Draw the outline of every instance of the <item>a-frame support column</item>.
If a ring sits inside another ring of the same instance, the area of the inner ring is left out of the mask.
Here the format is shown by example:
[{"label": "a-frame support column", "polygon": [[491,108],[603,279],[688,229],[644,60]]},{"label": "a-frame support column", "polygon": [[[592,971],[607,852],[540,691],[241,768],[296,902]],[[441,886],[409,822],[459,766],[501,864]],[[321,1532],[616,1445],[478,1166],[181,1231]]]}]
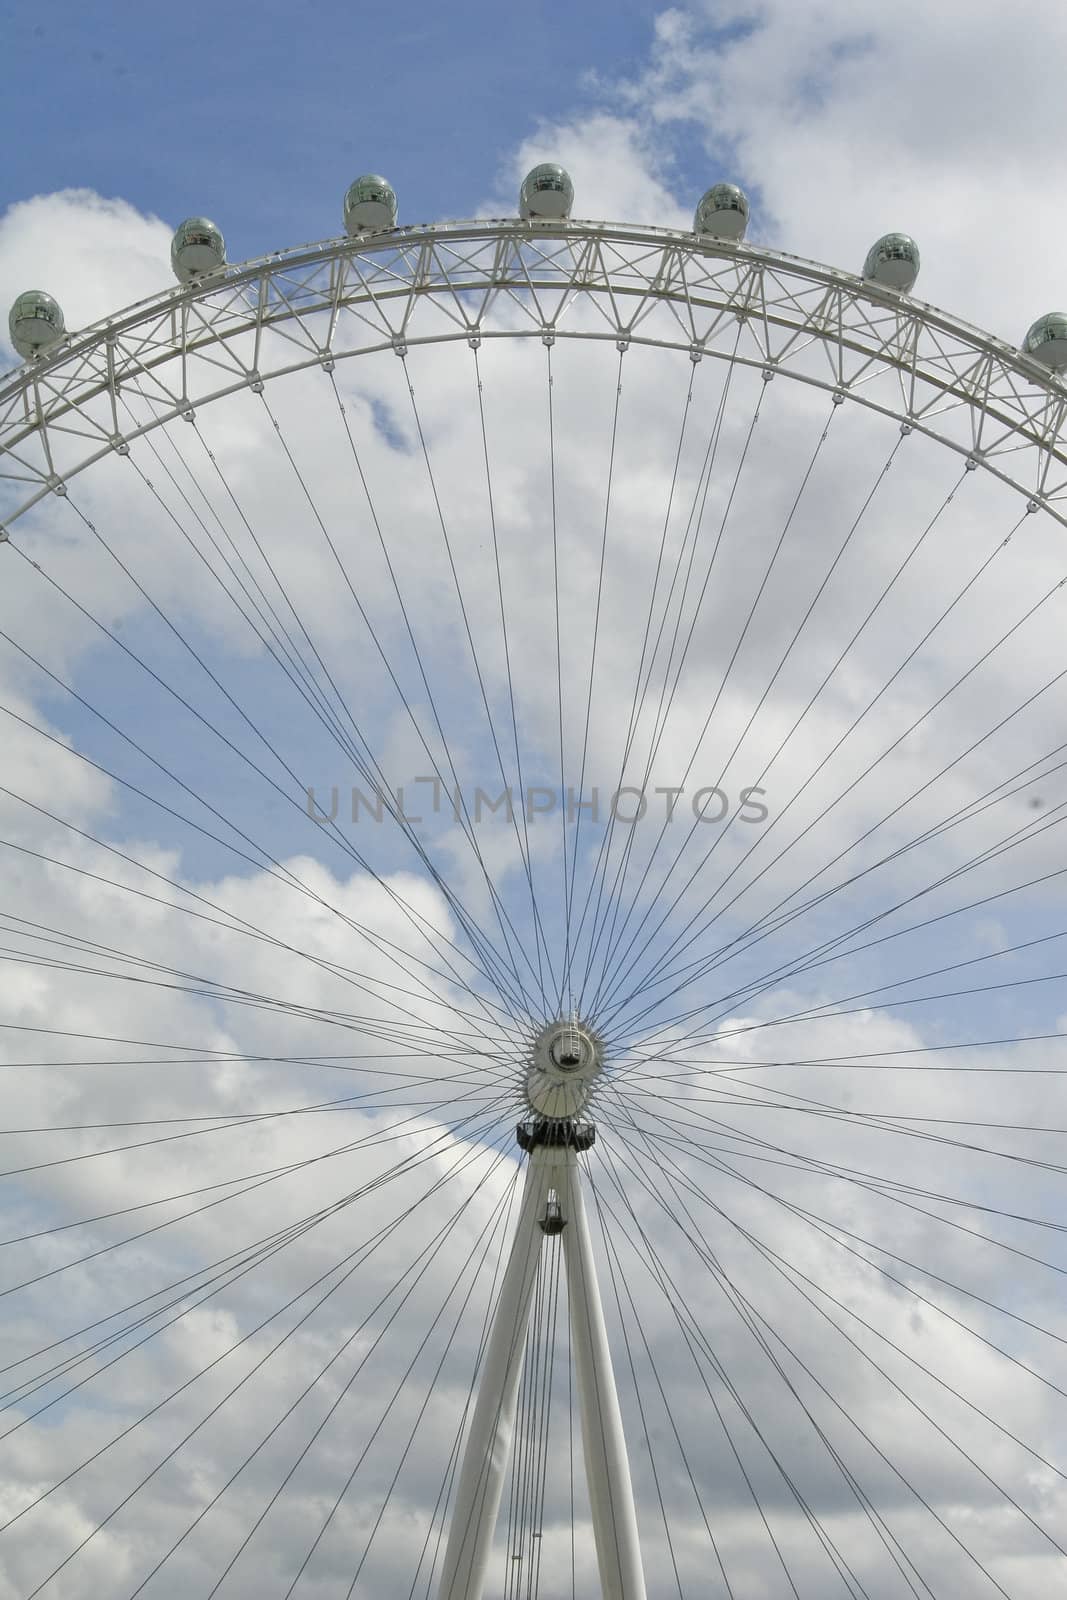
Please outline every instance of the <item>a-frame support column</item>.
[{"label": "a-frame support column", "polygon": [[603,1600],[645,1600],[635,1508],[617,1393],[581,1187],[576,1150],[568,1143],[536,1143],[531,1150],[519,1218],[485,1353],[478,1394],[463,1457],[438,1600],[482,1600],[490,1552],[511,1451],[519,1385],[548,1194],[555,1189],[561,1205],[571,1330],[590,1500]]},{"label": "a-frame support column", "polygon": [[566,1191],[559,1196],[567,1224],[563,1232],[572,1348],[581,1417],[583,1449],[603,1600],[646,1600],[632,1483],[622,1419],[577,1160],[572,1149],[566,1167]]}]

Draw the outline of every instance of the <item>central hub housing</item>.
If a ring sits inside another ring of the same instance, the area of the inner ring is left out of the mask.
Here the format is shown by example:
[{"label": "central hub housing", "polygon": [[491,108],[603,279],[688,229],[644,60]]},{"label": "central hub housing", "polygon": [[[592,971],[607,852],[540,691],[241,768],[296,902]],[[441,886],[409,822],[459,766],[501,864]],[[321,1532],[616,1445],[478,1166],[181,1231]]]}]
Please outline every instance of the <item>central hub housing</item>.
[{"label": "central hub housing", "polygon": [[528,1104],[538,1116],[550,1119],[570,1119],[580,1114],[589,1100],[593,1084],[603,1067],[602,1046],[599,1037],[581,1021],[560,1019],[546,1024],[534,1040],[526,1087]]}]

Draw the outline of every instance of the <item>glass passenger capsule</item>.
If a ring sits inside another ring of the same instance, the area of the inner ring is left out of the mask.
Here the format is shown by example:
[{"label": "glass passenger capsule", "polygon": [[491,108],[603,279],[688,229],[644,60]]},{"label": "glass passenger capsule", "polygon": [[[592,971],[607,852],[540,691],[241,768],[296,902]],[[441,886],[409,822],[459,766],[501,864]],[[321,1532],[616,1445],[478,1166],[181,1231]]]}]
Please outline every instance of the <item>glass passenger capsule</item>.
[{"label": "glass passenger capsule", "polygon": [[343,209],[345,229],[349,236],[358,236],[365,233],[378,232],[394,228],[397,223],[397,196],[387,180],[376,174],[365,174],[354,181],[346,192]]},{"label": "glass passenger capsule", "polygon": [[1027,332],[1022,347],[1024,352],[1056,372],[1067,368],[1067,316],[1063,313],[1049,313],[1038,319]]},{"label": "glass passenger capsule", "polygon": [[523,220],[538,222],[554,222],[568,220],[573,205],[574,189],[570,175],[556,163],[544,163],[535,167],[525,178],[520,190],[519,211]]},{"label": "glass passenger capsule", "polygon": [[176,277],[182,283],[192,282],[226,265],[225,243],[222,233],[212,221],[203,217],[191,217],[184,220],[174,232],[171,247],[171,264]]},{"label": "glass passenger capsule", "polygon": [[11,341],[17,353],[27,359],[36,356],[63,337],[65,330],[63,313],[55,299],[43,291],[31,290],[20,294],[13,303],[9,315],[9,330]]},{"label": "glass passenger capsule", "polygon": [[902,233],[889,233],[878,240],[869,250],[864,264],[863,275],[865,279],[904,293],[909,293],[917,278],[920,265],[919,248],[911,237]]},{"label": "glass passenger capsule", "polygon": [[703,196],[696,209],[693,226],[695,234],[738,241],[744,237],[749,217],[749,203],[742,189],[731,183],[720,183],[711,187]]}]

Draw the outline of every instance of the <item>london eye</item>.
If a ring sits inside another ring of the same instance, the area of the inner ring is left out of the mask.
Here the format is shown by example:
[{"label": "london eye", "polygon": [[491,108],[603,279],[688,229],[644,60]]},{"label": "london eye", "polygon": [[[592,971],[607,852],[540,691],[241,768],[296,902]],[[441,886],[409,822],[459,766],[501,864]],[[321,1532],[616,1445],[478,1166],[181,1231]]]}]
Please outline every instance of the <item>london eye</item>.
[{"label": "london eye", "polygon": [[1048,1595],[1065,1571],[1062,1337],[1044,1311],[1063,1278],[1063,878],[1067,315],[1041,316],[1019,342],[987,334],[918,299],[919,249],[908,233],[886,232],[855,273],[751,242],[743,190],[716,182],[696,205],[692,229],[580,219],[567,171],[546,162],[523,183],[516,216],[408,225],[379,174],[350,185],[339,237],[231,264],[217,223],[191,216],[173,234],[174,284],[82,331],[43,288],[18,296],[9,323],[20,364],[0,379],[0,643],[22,689],[1,707],[14,780],[0,779],[4,867],[2,1069],[20,1107],[0,1146],[6,1190],[0,1565],[11,1596],[339,1595],[511,1600]]}]

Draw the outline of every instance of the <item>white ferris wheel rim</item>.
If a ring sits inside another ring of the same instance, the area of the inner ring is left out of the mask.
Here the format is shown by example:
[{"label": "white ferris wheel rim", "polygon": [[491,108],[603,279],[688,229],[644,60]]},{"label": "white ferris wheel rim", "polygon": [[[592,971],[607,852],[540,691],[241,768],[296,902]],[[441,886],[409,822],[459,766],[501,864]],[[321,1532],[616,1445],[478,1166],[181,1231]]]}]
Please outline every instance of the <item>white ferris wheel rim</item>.
[{"label": "white ferris wheel rim", "polygon": [[[422,225],[275,252],[162,292],[57,343],[0,382],[0,539],[32,507],[98,461],[172,420],[241,391],[341,360],[391,350],[401,357],[421,345],[503,339],[580,340],[671,349],[792,379],[895,420],[988,471],[1067,527],[1067,386],[1037,359],[929,304],[841,270],[759,246],[661,228],[581,221],[546,224],[507,219]],[[119,413],[122,391],[136,387],[152,413],[137,423]],[[596,306],[604,328],[572,327],[568,314],[576,303]],[[506,325],[493,319],[500,305],[511,315]]]},{"label": "white ferris wheel rim", "polygon": [[[197,283],[173,287],[57,344],[0,382],[0,538],[9,538],[18,520],[103,458],[129,452],[131,443],[218,400],[353,357],[499,339],[607,342],[623,354],[631,345],[677,352],[681,358],[720,360],[820,389],[837,403],[852,402],[940,443],[975,469],[981,466],[1059,523],[1067,526],[1067,388],[1033,357],[922,302],[847,273],[768,249],[664,229],[583,222],[546,224],[478,220],[393,230],[369,238],[332,240],[223,268]],[[603,326],[575,325],[570,313],[577,304],[597,308]],[[633,1552],[630,1577],[612,1594],[643,1594]],[[135,421],[122,400],[134,390],[150,414]],[[507,1329],[513,1381],[521,1316],[515,1312],[515,1335]],[[529,1233],[541,1225],[537,1207],[530,1206]],[[485,1493],[476,1473],[467,1499]]]}]

